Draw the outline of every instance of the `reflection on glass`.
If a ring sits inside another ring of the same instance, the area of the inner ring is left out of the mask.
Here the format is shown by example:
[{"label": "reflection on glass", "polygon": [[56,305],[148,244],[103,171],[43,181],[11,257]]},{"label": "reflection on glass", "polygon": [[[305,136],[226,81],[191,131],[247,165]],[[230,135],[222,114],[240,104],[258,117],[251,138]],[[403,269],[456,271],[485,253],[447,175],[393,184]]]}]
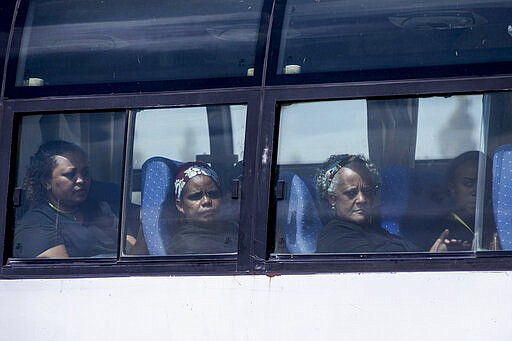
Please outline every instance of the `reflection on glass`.
[{"label": "reflection on glass", "polygon": [[481,116],[483,111],[481,95],[474,95],[470,96],[458,96],[448,97],[441,101],[437,98],[424,98],[420,99],[420,105],[418,113],[418,126],[422,128],[418,130],[417,134],[416,155],[416,159],[440,159],[453,158],[467,150],[475,150],[479,148],[481,129]]},{"label": "reflection on glass", "polygon": [[[124,113],[119,113],[76,114],[27,116],[21,120],[20,130],[21,144],[19,149],[18,162],[20,166],[17,176],[19,199],[15,202],[16,214],[13,247],[13,257],[24,258],[113,257],[117,255],[119,220],[120,182],[115,183],[115,178],[121,176],[123,139],[117,142],[117,150],[112,148],[116,134],[124,130]],[[64,140],[65,136],[72,137],[65,131],[78,133],[74,136],[83,146]],[[126,247],[131,247],[136,231],[127,230],[125,236],[130,242]],[[40,132],[42,139],[30,133],[35,130]],[[107,168],[107,172],[101,172],[102,168]],[[116,177],[108,175],[116,173]]]},{"label": "reflection on glass", "polygon": [[508,33],[509,19],[512,12],[512,6],[509,1],[449,1],[445,0],[427,1],[421,0],[409,1],[391,0],[387,1],[365,0],[361,1],[331,0],[314,1],[306,0],[287,0],[281,32],[281,40],[277,73],[281,74],[344,71],[357,71],[391,69],[395,68],[435,66],[511,61],[512,41]]},{"label": "reflection on glass", "polygon": [[286,104],[281,107],[276,171],[277,175],[275,253],[309,253],[428,252],[494,250],[502,248],[502,235],[494,220],[496,202],[492,202],[491,190],[499,187],[493,179],[492,156],[496,147],[506,141],[494,132],[510,136],[511,127],[505,128],[499,122],[509,111],[501,100],[504,94],[373,100],[315,102]]},{"label": "reflection on glass", "polygon": [[333,153],[357,153],[368,155],[368,147],[366,127],[368,122],[366,116],[359,114],[365,111],[366,104],[364,100],[353,100],[349,101],[337,101],[292,103],[281,106],[280,123],[283,128],[279,129],[278,164],[320,163]]},{"label": "reflection on glass", "polygon": [[68,0],[31,0],[23,28],[17,74],[16,86],[32,86],[78,84],[110,83],[140,81],[188,79],[226,77],[247,77],[249,68],[254,68],[256,43],[262,0],[237,1],[209,1],[197,0],[184,2],[125,0],[98,1]]},{"label": "reflection on glass", "polygon": [[202,107],[154,109],[143,110],[137,113],[135,127],[135,137],[133,151],[133,170],[141,169],[141,180],[140,189],[133,182],[131,202],[140,205],[142,233],[146,245],[145,249],[133,250],[132,254],[148,255],[225,254],[237,253],[238,246],[239,200],[233,193],[233,188],[238,186],[242,174],[246,111],[246,105],[217,105]]}]

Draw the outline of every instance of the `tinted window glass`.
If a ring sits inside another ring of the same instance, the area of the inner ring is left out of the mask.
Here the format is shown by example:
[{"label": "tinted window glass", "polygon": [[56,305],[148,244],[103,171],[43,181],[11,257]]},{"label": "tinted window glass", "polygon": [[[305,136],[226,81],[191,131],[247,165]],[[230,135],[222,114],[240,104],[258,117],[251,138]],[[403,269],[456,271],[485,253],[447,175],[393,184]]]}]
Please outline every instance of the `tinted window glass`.
[{"label": "tinted window glass", "polygon": [[248,76],[248,69],[254,68],[256,42],[262,1],[204,1],[200,0],[181,2],[161,0],[148,2],[137,0],[121,1],[75,0],[71,1],[57,0],[31,0],[23,28],[16,80],[16,86],[58,85],[208,78]]},{"label": "tinted window glass", "polygon": [[[0,65],[4,65],[7,44],[12,17],[12,13],[14,9],[14,2],[9,3],[3,2],[0,6]],[[3,80],[3,66],[1,72],[0,70],[0,75]]]},{"label": "tinted window glass", "polygon": [[506,218],[511,211],[506,199],[508,182],[507,177],[511,126],[505,122],[510,112],[510,93],[499,94],[372,100],[327,101],[281,104],[277,160],[275,253],[362,253],[467,251],[508,249],[510,228]]},{"label": "tinted window glass", "polygon": [[140,205],[140,215],[142,219],[142,232],[148,249],[136,249],[133,253],[155,256],[159,255],[226,254],[237,252],[238,242],[239,202],[236,190],[241,180],[245,132],[246,105],[216,105],[210,106],[143,110],[136,113],[133,154],[133,178],[130,204]]},{"label": "tinted window glass", "polygon": [[[492,1],[480,0],[448,1],[444,0],[432,1],[417,0],[413,1],[379,1],[375,0],[355,1],[324,0],[320,1],[291,0],[287,2],[282,28],[277,74],[285,74],[342,71],[354,71],[377,70],[410,67],[421,67],[511,61],[512,31],[509,19],[512,12],[512,7],[509,1]],[[368,77],[375,76],[369,73]]]},{"label": "tinted window glass", "polygon": [[56,258],[79,257],[115,257],[117,252],[121,195],[121,187],[125,121],[125,114],[121,112],[105,112],[90,114],[48,114],[24,116],[19,119],[19,142],[18,147],[15,199],[15,228],[13,232],[13,256],[23,258],[43,257]]}]

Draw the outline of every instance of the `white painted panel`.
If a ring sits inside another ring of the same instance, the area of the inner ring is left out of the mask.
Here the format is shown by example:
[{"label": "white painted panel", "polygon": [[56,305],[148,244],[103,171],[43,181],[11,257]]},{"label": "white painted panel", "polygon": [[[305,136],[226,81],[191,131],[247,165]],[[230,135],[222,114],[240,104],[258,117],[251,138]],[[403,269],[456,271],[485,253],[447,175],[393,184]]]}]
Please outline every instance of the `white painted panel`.
[{"label": "white painted panel", "polygon": [[455,272],[451,273],[410,273],[334,274],[285,276],[167,277],[45,280],[0,280],[0,327],[2,339],[9,340],[284,340],[492,340],[512,340],[512,277],[510,272]]}]

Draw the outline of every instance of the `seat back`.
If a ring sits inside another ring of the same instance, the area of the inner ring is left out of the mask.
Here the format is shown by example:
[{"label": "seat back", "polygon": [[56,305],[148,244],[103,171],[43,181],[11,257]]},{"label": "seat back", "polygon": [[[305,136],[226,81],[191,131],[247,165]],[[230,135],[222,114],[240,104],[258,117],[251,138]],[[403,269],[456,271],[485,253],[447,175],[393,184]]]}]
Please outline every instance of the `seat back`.
[{"label": "seat back", "polygon": [[499,147],[495,150],[493,158],[493,168],[492,195],[495,221],[498,235],[500,239],[502,250],[512,250],[512,144],[508,144]]},{"label": "seat back", "polygon": [[302,179],[298,175],[290,173],[286,173],[279,176],[280,181],[284,182],[284,196],[283,200],[278,200],[276,210],[276,230],[284,239],[288,251],[293,254],[300,254],[313,253],[316,251],[318,234],[323,226],[313,193]]},{"label": "seat back", "polygon": [[152,157],[144,162],[141,172],[141,180],[142,184],[141,195],[141,217],[142,227],[148,250],[150,255],[166,255],[166,245],[169,245],[171,228],[168,223],[164,225],[164,221],[172,222],[176,221],[177,214],[177,210],[175,206],[174,181],[177,170],[182,163],[162,157]]},{"label": "seat back", "polygon": [[389,232],[396,235],[400,235],[400,222],[406,212],[408,206],[410,177],[411,169],[401,166],[389,166],[384,168],[382,172],[381,195],[381,210],[380,215],[381,227],[385,229]]}]

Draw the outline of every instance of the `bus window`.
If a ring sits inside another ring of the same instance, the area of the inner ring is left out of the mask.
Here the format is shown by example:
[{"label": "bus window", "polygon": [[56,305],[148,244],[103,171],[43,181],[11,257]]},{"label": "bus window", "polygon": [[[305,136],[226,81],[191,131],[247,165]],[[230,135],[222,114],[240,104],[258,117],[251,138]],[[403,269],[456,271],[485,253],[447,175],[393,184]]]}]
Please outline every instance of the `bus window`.
[{"label": "bus window", "polygon": [[[426,1],[420,0],[404,2],[395,0],[382,2],[370,0],[361,1],[331,0],[314,1],[306,0],[292,0],[286,2],[283,20],[275,26],[282,30],[276,74],[286,74],[330,72],[347,72],[347,77],[362,77],[366,79],[380,76],[375,70],[388,70],[404,68],[426,68],[422,76],[431,77],[435,74],[445,75],[466,72],[470,69],[449,67],[458,65],[511,62],[512,41],[509,30],[512,7],[509,1]],[[396,77],[410,76],[411,69],[405,73],[395,73]],[[382,77],[389,77],[389,72]]]},{"label": "bus window", "polygon": [[[368,155],[368,147],[366,129],[366,116],[358,114],[365,110],[365,100],[352,100],[350,101],[336,101],[314,102],[292,103],[281,106],[280,124],[284,128],[279,130],[278,164],[309,164],[321,162],[328,157],[330,153],[343,151]],[[339,140],[341,135],[343,137],[342,142],[333,146],[331,142]],[[351,124],[346,124],[348,120]]]},{"label": "bus window", "polygon": [[283,190],[286,199],[279,197],[276,206],[277,217],[276,224],[276,252],[307,253],[315,252],[316,246],[316,235],[323,224],[318,216],[304,217],[312,226],[304,226],[306,235],[297,239],[295,226],[296,222],[301,225],[301,217],[295,215],[296,205],[294,198],[301,198],[307,209],[297,211],[296,213],[317,212],[316,189],[314,178],[318,165],[328,158],[331,154],[340,154],[346,152],[356,154],[368,155],[367,116],[360,114],[366,111],[366,104],[364,100],[350,100],[346,101],[327,101],[292,103],[288,103],[280,105],[280,116],[276,172],[278,179],[278,186],[286,186]]},{"label": "bus window", "polygon": [[184,2],[164,1],[117,0],[113,1],[65,0],[27,0],[28,4],[21,37],[16,75],[16,87],[33,86],[112,83],[236,77],[247,77],[255,66],[255,54],[262,4],[262,0],[238,1],[209,1],[197,0]]},{"label": "bus window", "polygon": [[18,258],[117,257],[117,253],[121,191],[125,122],[125,112],[75,113],[25,115],[19,118],[18,133],[19,139],[15,185],[15,226],[13,233],[13,257]]},{"label": "bus window", "polygon": [[473,95],[471,96],[453,96],[447,97],[442,100],[438,98],[421,98],[418,110],[418,125],[416,151],[416,159],[422,160],[454,158],[465,151],[479,149],[480,145],[481,124],[483,108],[483,95]]},{"label": "bus window", "polygon": [[277,153],[275,205],[275,253],[369,253],[497,250],[501,248],[491,197],[492,159],[496,145],[492,143],[498,124],[489,123],[504,115],[502,106],[483,105],[501,97],[497,94],[483,95],[460,96],[295,103],[281,105]]},{"label": "bus window", "polygon": [[131,193],[131,204],[140,205],[141,231],[146,246],[135,250],[133,254],[161,255],[208,254],[231,254],[237,252],[238,242],[239,202],[237,195],[233,191],[234,185],[238,190],[238,184],[241,179],[245,132],[246,105],[213,105],[209,106],[139,110],[136,114],[135,121],[132,172],[141,176],[132,176]]}]

